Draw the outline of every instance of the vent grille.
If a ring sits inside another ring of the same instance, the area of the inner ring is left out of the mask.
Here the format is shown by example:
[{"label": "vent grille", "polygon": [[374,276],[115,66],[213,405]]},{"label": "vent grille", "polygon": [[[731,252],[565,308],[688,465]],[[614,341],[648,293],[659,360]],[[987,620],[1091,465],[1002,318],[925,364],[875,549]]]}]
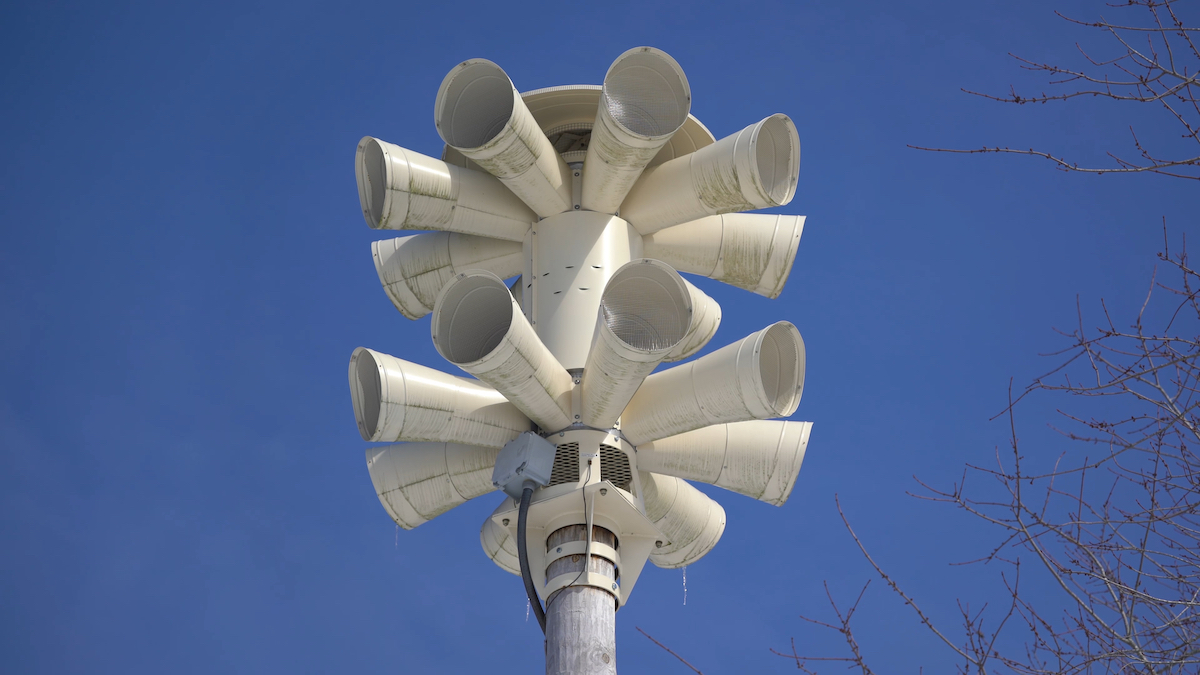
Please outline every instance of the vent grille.
[{"label": "vent grille", "polygon": [[609,481],[619,488],[629,491],[632,475],[628,456],[618,448],[602,444],[600,448],[601,479]]},{"label": "vent grille", "polygon": [[579,482],[579,448],[578,443],[565,443],[557,446],[555,458],[551,474],[549,486]]}]

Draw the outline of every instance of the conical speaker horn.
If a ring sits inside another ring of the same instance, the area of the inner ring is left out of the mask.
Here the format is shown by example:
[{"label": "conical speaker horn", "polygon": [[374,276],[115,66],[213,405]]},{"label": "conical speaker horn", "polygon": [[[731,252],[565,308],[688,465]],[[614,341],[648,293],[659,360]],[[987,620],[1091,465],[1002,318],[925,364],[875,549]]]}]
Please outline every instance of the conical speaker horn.
[{"label": "conical speaker horn", "polygon": [[614,214],[643,170],[688,118],[691,100],[690,89],[685,75],[677,62],[664,52],[650,47],[638,47],[625,52],[613,63],[605,77],[597,113],[586,155],[582,180],[582,209]]},{"label": "conical speaker horn", "polygon": [[581,416],[584,424],[599,428],[609,428],[614,424],[644,379],[668,356],[712,335],[721,314],[710,310],[717,304],[686,281],[671,267],[657,260],[639,259],[623,265],[609,279],[602,295],[592,346],[589,352],[581,384]]},{"label": "conical speaker horn", "polygon": [[490,384],[545,431],[556,431],[569,426],[573,421],[569,415],[572,378],[539,339],[504,282],[489,272],[474,270],[459,274],[443,288],[435,305],[431,325],[434,344],[441,355],[467,372]]},{"label": "conical speaker horn", "polygon": [[491,473],[498,453],[498,449],[452,443],[404,443],[366,449],[367,466],[376,491],[385,509],[396,523],[404,529],[411,529],[469,500],[492,491]]},{"label": "conical speaker horn", "polygon": [[812,422],[768,421],[748,421],[707,427],[639,445],[637,449],[638,469],[715,485],[778,506],[787,501],[802,464],[812,426]]},{"label": "conical speaker horn", "polygon": [[650,561],[660,568],[677,568],[686,566],[701,558],[715,547],[723,533],[726,522],[725,512],[722,506],[682,479],[641,471],[640,476],[646,515],[669,541],[651,551]]},{"label": "conical speaker horn", "polygon": [[419,319],[432,311],[437,295],[448,281],[461,271],[469,269],[483,269],[505,279],[521,273],[523,264],[522,247],[520,243],[456,233],[438,232],[373,242],[372,251],[376,269],[385,291],[398,310],[408,319]]},{"label": "conical speaker horn", "polygon": [[537,216],[499,181],[487,174],[455,166],[370,137],[365,137],[359,143],[356,155],[356,174],[361,206],[368,225],[374,229],[409,230],[438,230],[478,235],[520,242]]},{"label": "conical speaker horn", "polygon": [[767,328],[691,362],[652,375],[645,380],[627,407],[621,419],[621,429],[627,440],[636,445],[716,424],[787,416],[796,410],[802,393],[805,364],[804,342],[795,326],[787,322],[779,322]]},{"label": "conical speaker horn", "polygon": [[355,417],[361,436],[368,441],[428,441],[458,443],[498,448],[531,428],[529,419],[495,390],[474,380],[452,376],[433,369],[361,347],[355,350],[350,361],[349,378]]},{"label": "conical speaker horn", "polygon": [[620,209],[620,216],[629,222],[643,235],[706,216],[780,206],[789,203],[797,186],[800,155],[799,139],[794,124],[786,115],[776,114],[735,134],[688,155],[676,158],[646,171],[633,187]]},{"label": "conical speaker horn", "polygon": [[519,554],[515,540],[507,529],[495,523],[491,516],[504,511],[509,511],[514,507],[511,499],[505,498],[501,503],[484,522],[480,534],[480,541],[486,555],[499,567],[505,571],[520,576]]},{"label": "conical speaker horn", "polygon": [[567,166],[543,132],[509,78],[498,65],[483,59],[472,59],[459,64],[447,74],[438,91],[435,103],[435,123],[442,139],[497,178],[541,217],[547,217],[572,209],[570,173]]},{"label": "conical speaker horn", "polygon": [[791,270],[805,221],[805,216],[754,214],[726,214],[707,217],[661,230],[644,237],[644,256],[662,260],[681,271],[711,278],[774,299],[780,294]]}]

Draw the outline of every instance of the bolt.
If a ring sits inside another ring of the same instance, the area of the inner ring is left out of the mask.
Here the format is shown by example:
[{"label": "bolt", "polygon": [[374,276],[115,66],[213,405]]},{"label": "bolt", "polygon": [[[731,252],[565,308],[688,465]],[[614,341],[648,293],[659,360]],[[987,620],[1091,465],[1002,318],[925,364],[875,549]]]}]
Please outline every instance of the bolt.
[{"label": "bolt", "polygon": [[557,553],[561,553],[562,552],[562,548],[560,547],[559,546],[556,550]]},{"label": "bolt", "polygon": [[656,548],[660,548],[663,546],[663,542],[660,540],[658,541],[656,541],[655,544]]},{"label": "bolt", "polygon": [[[612,589],[615,591],[618,587],[616,583],[612,584]],[[606,658],[605,659],[606,664],[607,662],[607,658]],[[607,657],[607,654],[606,656]]]},{"label": "bolt", "polygon": [[603,488],[599,490],[601,496],[606,496],[607,494],[607,489],[605,488]]},{"label": "bolt", "polygon": [[580,209],[580,205],[575,205],[574,208],[575,210],[579,210]]},{"label": "bolt", "polygon": [[506,518],[502,520],[502,524],[505,526],[508,526],[510,521],[510,520]]},{"label": "bolt", "polygon": [[580,173],[578,172],[574,172],[574,176],[577,177],[581,176],[580,175]]}]

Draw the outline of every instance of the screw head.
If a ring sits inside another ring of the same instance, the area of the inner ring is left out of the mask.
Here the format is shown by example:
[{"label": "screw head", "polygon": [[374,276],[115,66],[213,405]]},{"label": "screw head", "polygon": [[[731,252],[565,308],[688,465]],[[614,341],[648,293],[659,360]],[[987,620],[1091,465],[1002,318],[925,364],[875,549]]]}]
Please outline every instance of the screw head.
[{"label": "screw head", "polygon": [[506,518],[502,520],[502,522],[504,526],[508,526],[510,521],[510,520]]},{"label": "screw head", "polygon": [[607,495],[607,489],[605,488],[601,488],[600,491],[599,490],[601,496],[603,496]]},{"label": "screw head", "polygon": [[660,540],[659,540],[655,542],[655,546],[656,548],[660,548],[663,546],[663,542]]},{"label": "screw head", "polygon": [[556,550],[556,552],[560,553],[562,552],[562,548],[560,547],[559,546]]}]

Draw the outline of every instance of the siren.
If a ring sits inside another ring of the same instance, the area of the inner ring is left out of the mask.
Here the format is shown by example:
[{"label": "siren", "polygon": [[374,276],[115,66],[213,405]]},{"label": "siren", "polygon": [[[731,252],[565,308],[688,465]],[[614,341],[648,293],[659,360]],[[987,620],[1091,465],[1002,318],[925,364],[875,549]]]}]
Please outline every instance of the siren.
[{"label": "siren", "polygon": [[788,416],[797,409],[802,393],[805,368],[805,352],[803,340],[795,326],[788,322],[778,322],[769,327],[693,361],[647,377],[626,408],[621,420],[622,434],[634,446],[715,424]]},{"label": "siren", "polygon": [[657,260],[639,259],[628,263],[619,268],[608,281],[602,294],[592,346],[589,352],[581,383],[581,416],[584,424],[598,428],[609,428],[615,423],[642,382],[662,361],[675,354],[680,358],[699,349],[715,332],[720,320],[720,310],[716,302],[687,282],[670,266]]},{"label": "siren", "polygon": [[459,64],[447,74],[438,91],[435,102],[435,123],[439,134],[445,142],[497,178],[542,218],[572,209],[570,170],[541,129],[508,76],[498,65],[483,59],[472,59]]},{"label": "siren", "polygon": [[480,541],[486,555],[499,567],[505,571],[518,576],[521,574],[516,541],[508,529],[494,522],[492,516],[505,511],[511,511],[514,505],[513,500],[505,498],[493,513],[486,518],[480,531]]},{"label": "siren", "polygon": [[498,453],[498,449],[454,443],[404,443],[385,446],[370,447],[366,451],[367,466],[376,492],[385,509],[396,523],[404,529],[411,529],[471,499],[493,491],[491,472]]},{"label": "siren", "polygon": [[690,112],[691,94],[687,79],[678,63],[663,51],[649,47],[637,47],[626,52],[616,59],[606,74],[585,160],[582,181],[582,209],[614,214],[644,169],[686,121]]},{"label": "siren", "polygon": [[432,311],[438,294],[445,284],[459,272],[466,269],[483,269],[505,279],[520,274],[523,266],[522,247],[520,243],[456,233],[437,232],[373,242],[372,251],[377,272],[386,293],[398,310],[409,319],[419,319]]},{"label": "siren", "polygon": [[362,438],[367,441],[425,441],[459,443],[498,448],[531,428],[529,419],[498,392],[472,379],[456,377],[359,346],[353,353],[349,368],[349,379],[355,417]]},{"label": "siren", "polygon": [[555,431],[569,426],[573,421],[569,414],[573,379],[540,340],[505,283],[490,272],[473,270],[458,275],[443,288],[435,304],[431,325],[434,344],[441,355],[467,372],[490,384],[544,430]]},{"label": "siren", "polygon": [[800,154],[798,134],[792,121],[785,114],[775,114],[711,145],[647,170],[633,187],[621,207],[620,215],[644,235],[675,225],[707,216],[779,206],[789,203],[795,193],[798,177]]},{"label": "siren", "polygon": [[642,444],[637,447],[638,469],[710,484],[778,506],[784,505],[789,496],[803,461],[812,426],[812,422],[770,421],[748,421],[711,426]]},{"label": "siren", "polygon": [[725,214],[707,217],[654,232],[643,238],[645,256],[662,260],[680,271],[707,277],[774,299],[780,294],[791,270],[805,221],[805,216],[754,214]]},{"label": "siren", "polygon": [[455,166],[371,137],[363,137],[356,152],[356,175],[362,211],[369,226],[374,229],[411,230],[439,230],[465,233],[521,242],[537,216],[499,181],[487,174]]},{"label": "siren", "polygon": [[726,524],[725,510],[718,503],[682,479],[642,471],[640,475],[646,515],[668,540],[651,551],[649,560],[661,568],[679,568],[695,562],[714,548],[722,535]]}]

